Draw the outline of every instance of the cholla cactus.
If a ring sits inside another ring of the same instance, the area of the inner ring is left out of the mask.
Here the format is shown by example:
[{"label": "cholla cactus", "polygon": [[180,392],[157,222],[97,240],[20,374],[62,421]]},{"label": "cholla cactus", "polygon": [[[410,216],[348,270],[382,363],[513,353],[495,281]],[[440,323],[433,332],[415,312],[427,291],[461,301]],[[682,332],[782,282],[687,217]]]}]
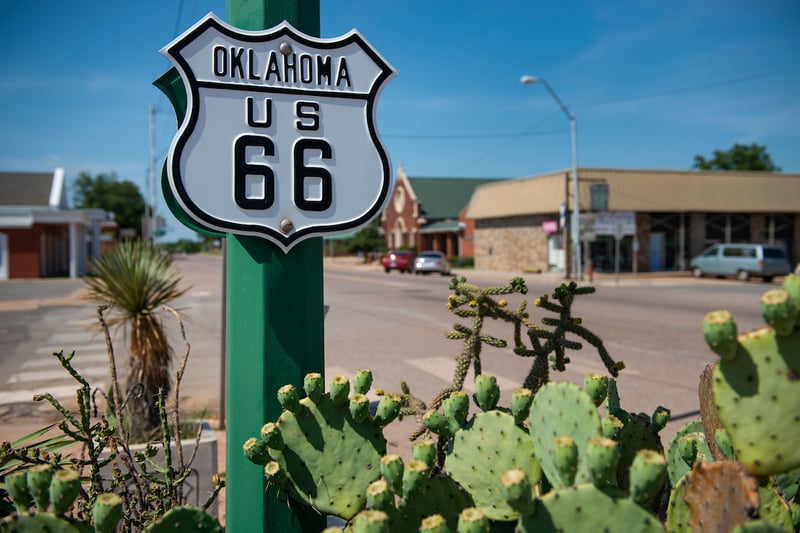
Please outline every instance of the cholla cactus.
[{"label": "cholla cactus", "polygon": [[[447,307],[456,316],[472,321],[469,326],[457,324],[445,335],[450,339],[463,341],[461,354],[457,358],[451,386],[441,391],[428,405],[411,394],[409,386],[401,382],[403,408],[402,415],[416,415],[419,420],[430,409],[438,409],[446,398],[462,389],[470,367],[476,377],[482,374],[482,355],[484,345],[500,348],[508,347],[507,341],[485,333],[483,327],[486,319],[501,320],[512,325],[514,354],[533,359],[529,372],[521,382],[521,386],[531,390],[534,395],[539,388],[550,381],[550,370],[564,371],[570,360],[566,350],[578,350],[583,347],[583,343],[567,338],[571,336],[584,340],[595,347],[610,375],[615,376],[624,368],[624,363],[613,361],[599,337],[583,326],[580,318],[572,315],[572,306],[576,296],[594,293],[594,287],[579,287],[573,282],[563,284],[555,289],[551,297],[544,295],[535,300],[535,306],[558,316],[544,317],[539,325],[532,321],[527,310],[527,303],[524,299],[515,310],[510,308],[506,299],[497,297],[513,294],[527,294],[528,290],[523,278],[512,278],[507,285],[482,289],[467,282],[465,277],[457,278],[453,277],[450,287],[453,292],[448,298]],[[426,429],[422,423],[409,438],[415,440],[425,433]]]}]

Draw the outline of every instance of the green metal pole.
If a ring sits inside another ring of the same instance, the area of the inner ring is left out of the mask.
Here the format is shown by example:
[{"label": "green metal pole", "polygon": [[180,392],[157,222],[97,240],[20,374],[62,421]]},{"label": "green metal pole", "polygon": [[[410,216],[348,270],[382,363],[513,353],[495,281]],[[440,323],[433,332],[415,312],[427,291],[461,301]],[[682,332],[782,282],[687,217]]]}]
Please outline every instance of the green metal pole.
[{"label": "green metal pole", "polygon": [[[229,235],[226,241],[227,347],[226,531],[232,533],[321,531],[325,526],[325,517],[295,503],[291,507],[273,487],[267,490],[263,472],[243,456],[242,445],[247,438],[257,436],[263,423],[277,419],[281,410],[276,398],[277,388],[289,382],[300,388],[307,372],[324,372],[324,312],[321,238],[314,238],[298,243],[288,254],[259,237]],[[319,37],[319,0],[228,0],[226,14],[229,24],[248,30],[266,29],[286,20],[305,33]]]}]

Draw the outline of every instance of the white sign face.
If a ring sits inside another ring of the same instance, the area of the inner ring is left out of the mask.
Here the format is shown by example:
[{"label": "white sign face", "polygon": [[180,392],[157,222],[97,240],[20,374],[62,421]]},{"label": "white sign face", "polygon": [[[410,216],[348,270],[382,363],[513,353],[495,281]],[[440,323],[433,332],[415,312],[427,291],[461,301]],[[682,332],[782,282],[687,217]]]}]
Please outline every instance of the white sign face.
[{"label": "white sign face", "polygon": [[607,211],[605,212],[599,212],[595,214],[595,233],[598,235],[611,235],[617,238],[627,235],[636,235],[636,217],[635,212],[619,211]]},{"label": "white sign face", "polygon": [[175,65],[187,89],[187,112],[169,151],[167,170],[171,190],[185,212],[202,226],[217,232],[261,236],[286,250],[308,237],[352,231],[366,224],[381,212],[394,185],[389,157],[378,136],[374,116],[377,97],[386,81],[397,73],[355,30],[337,39],[319,39],[300,33],[287,23],[256,33],[229,27],[211,13],[160,51]]}]

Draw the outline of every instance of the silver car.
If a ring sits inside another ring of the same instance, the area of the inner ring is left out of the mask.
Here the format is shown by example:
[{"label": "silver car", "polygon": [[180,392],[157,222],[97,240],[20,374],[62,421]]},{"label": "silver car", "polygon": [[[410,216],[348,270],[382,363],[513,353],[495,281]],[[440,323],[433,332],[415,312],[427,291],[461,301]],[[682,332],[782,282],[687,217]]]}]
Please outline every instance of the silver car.
[{"label": "silver car", "polygon": [[775,276],[782,276],[790,273],[791,267],[784,248],[776,245],[758,244],[717,244],[708,248],[701,254],[691,260],[690,266],[695,277],[701,277],[705,275],[722,276],[734,276],[742,281],[747,281],[751,277],[761,277],[764,282],[771,282]]},{"label": "silver car", "polygon": [[442,252],[434,251],[424,251],[419,254],[416,259],[414,265],[414,270],[415,274],[425,274],[433,272],[438,272],[443,276],[450,275],[450,264],[446,257]]}]

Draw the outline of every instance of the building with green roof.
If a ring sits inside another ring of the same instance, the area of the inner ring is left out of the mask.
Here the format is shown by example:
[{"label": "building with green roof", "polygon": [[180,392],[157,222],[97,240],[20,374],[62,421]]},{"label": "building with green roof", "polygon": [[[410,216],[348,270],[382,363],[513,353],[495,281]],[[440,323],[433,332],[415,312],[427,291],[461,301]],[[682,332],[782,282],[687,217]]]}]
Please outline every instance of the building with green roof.
[{"label": "building with green roof", "polygon": [[496,181],[497,179],[429,177],[408,177],[401,167],[397,173],[397,180],[390,200],[382,215],[382,224],[387,248],[414,248],[420,251],[425,250],[443,251],[448,257],[458,256],[472,257],[472,224],[463,217],[474,191],[479,186]]}]

